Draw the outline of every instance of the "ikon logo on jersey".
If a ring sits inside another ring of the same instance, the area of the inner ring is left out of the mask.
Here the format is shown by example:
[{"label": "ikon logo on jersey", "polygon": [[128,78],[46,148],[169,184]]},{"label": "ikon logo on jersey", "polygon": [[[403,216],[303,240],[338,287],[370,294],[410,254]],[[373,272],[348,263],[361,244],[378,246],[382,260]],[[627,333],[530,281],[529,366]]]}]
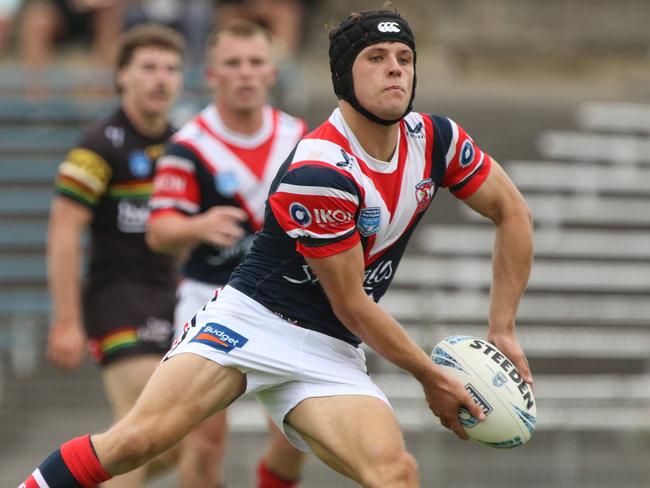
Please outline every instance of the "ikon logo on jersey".
[{"label": "ikon logo on jersey", "polygon": [[347,224],[351,222],[353,218],[353,213],[339,209],[331,210],[333,209],[314,209],[313,211],[315,222],[321,226],[334,227],[340,225]]},{"label": "ikon logo on jersey", "polygon": [[431,178],[420,181],[415,187],[415,193],[417,204],[417,211],[420,212],[426,209],[431,201],[435,193],[435,184]]},{"label": "ikon logo on jersey", "polygon": [[217,350],[227,353],[234,349],[243,347],[248,341],[248,339],[221,324],[212,322],[205,325],[194,338],[188,342],[195,342],[207,345]]}]

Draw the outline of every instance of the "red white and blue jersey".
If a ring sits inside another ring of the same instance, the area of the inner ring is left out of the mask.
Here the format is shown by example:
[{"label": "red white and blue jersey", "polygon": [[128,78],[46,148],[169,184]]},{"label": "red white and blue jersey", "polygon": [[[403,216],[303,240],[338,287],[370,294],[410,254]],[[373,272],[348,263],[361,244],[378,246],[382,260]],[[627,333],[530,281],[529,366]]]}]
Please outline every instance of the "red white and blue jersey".
[{"label": "red white and blue jersey", "polygon": [[154,192],[149,202],[152,220],[167,212],[176,212],[186,215],[201,213],[216,205],[230,205],[242,208],[248,215],[248,220],[245,224],[246,235],[231,247],[225,248],[204,244],[194,249],[183,267],[183,274],[198,281],[216,284],[226,283],[235,267],[239,264],[250,248],[253,234],[261,228],[264,217],[265,203],[271,183],[282,163],[306,131],[306,124],[302,120],[268,106],[264,107],[262,127],[253,135],[245,136],[229,130],[221,119],[214,105],[209,105],[175,135],[164,156],[158,161],[154,183]]},{"label": "red white and blue jersey", "polygon": [[366,153],[337,109],[325,123],[304,138],[286,161],[272,185],[266,208],[264,226],[254,241],[251,253],[233,275],[230,284],[289,321],[357,345],[361,341],[338,320],[316,276],[306,263],[305,257],[321,258],[341,253],[361,242],[364,251],[365,269],[364,289],[377,302],[391,283],[410,236],[439,188],[446,187],[457,197],[463,199],[472,195],[486,179],[491,167],[491,158],[478,147],[462,127],[447,117],[411,112],[400,123],[396,150],[390,162],[378,161]]}]

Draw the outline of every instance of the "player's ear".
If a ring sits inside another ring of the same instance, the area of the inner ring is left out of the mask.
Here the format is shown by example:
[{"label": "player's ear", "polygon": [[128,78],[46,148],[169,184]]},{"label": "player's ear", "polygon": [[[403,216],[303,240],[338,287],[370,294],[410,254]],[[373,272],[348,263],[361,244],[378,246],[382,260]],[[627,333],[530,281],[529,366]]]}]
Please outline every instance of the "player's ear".
[{"label": "player's ear", "polygon": [[273,64],[270,70],[269,79],[269,87],[272,87],[277,83],[279,71],[277,65]]},{"label": "player's ear", "polygon": [[126,73],[126,67],[122,67],[115,72],[115,87],[118,93],[122,93],[123,92],[127,74]]},{"label": "player's ear", "polygon": [[205,80],[207,81],[209,87],[214,88],[215,86],[215,71],[212,65],[208,63],[205,63],[203,71]]}]

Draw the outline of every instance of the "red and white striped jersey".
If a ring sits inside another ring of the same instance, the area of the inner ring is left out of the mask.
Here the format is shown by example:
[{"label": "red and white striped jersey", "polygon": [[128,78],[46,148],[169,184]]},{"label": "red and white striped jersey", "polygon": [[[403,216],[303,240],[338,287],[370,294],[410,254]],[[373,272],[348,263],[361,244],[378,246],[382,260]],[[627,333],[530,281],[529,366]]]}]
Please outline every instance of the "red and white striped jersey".
[{"label": "red and white striped jersey", "polygon": [[489,174],[492,159],[478,147],[462,127],[447,117],[411,112],[400,122],[397,148],[390,161],[378,161],[366,153],[337,109],[326,122],[303,139],[280,171],[271,188],[263,228],[254,241],[251,254],[234,274],[230,284],[289,320],[357,345],[360,340],[342,325],[335,316],[321,286],[303,257],[326,257],[342,252],[361,242],[364,250],[366,292],[377,302],[392,280],[409,238],[439,187],[447,187],[458,198],[467,198],[476,191]]},{"label": "red and white striped jersey", "polygon": [[183,274],[196,280],[211,283],[225,283],[235,266],[239,264],[250,247],[253,233],[261,228],[264,215],[264,205],[271,183],[282,163],[306,131],[306,124],[302,120],[269,106],[263,108],[263,125],[254,135],[246,136],[233,132],[222,121],[214,105],[209,105],[183,127],[174,137],[164,156],[159,160],[154,181],[154,192],[149,202],[152,220],[167,212],[177,212],[187,215],[191,215],[203,212],[215,205],[233,205],[244,209],[249,216],[246,225],[247,235],[232,247],[223,248],[207,245],[201,245],[195,249],[184,266]]}]

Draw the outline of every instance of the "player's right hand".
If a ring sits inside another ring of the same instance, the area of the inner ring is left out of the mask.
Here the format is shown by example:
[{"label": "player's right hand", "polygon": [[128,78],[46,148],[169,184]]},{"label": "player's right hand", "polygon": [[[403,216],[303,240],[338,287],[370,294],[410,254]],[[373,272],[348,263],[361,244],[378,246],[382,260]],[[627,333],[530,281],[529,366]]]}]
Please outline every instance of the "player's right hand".
[{"label": "player's right hand", "polygon": [[50,328],[48,337],[47,356],[50,362],[56,366],[63,369],[73,369],[79,366],[85,355],[87,339],[85,334],[81,326],[72,324],[54,323]]},{"label": "player's right hand", "polygon": [[467,391],[459,381],[452,377],[438,370],[438,374],[432,376],[430,380],[422,382],[428,404],[434,415],[438,417],[443,426],[451,430],[460,438],[464,440],[469,439],[459,419],[459,411],[460,407],[465,407],[470,413],[474,417],[480,421],[484,420],[485,416],[482,410],[473,400]]},{"label": "player's right hand", "polygon": [[197,216],[196,219],[200,241],[220,247],[229,247],[233,245],[245,235],[245,230],[240,224],[248,219],[246,212],[238,207],[230,206],[216,206]]}]

